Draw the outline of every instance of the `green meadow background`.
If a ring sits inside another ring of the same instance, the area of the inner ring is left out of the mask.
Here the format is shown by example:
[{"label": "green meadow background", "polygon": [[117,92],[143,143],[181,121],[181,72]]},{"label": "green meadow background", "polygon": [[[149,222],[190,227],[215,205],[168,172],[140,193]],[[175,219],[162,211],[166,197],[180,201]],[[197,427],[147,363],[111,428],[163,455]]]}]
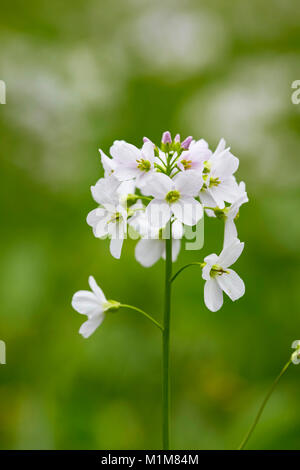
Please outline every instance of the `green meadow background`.
[{"label": "green meadow background", "polygon": [[[110,256],[108,242],[95,239],[84,218],[95,205],[88,189],[102,176],[98,147],[107,152],[114,139],[124,139],[139,146],[144,135],[159,143],[163,130],[206,139],[213,149],[223,136],[241,161],[237,179],[246,181],[250,202],[242,208],[237,229],[246,249],[235,267],[246,283],[246,295],[235,304],[226,299],[223,309],[213,314],[204,307],[202,273],[195,268],[185,271],[174,286],[171,341],[172,387],[171,447],[179,449],[235,449],[247,430],[268,387],[288,359],[292,340],[300,339],[299,200],[300,191],[299,138],[299,106],[291,104],[291,83],[299,77],[299,6],[297,1],[259,1],[133,0],[117,1],[75,0],[71,2],[17,1],[1,4],[0,29],[0,79],[7,83],[7,104],[0,106],[1,203],[0,262],[0,338],[7,343],[7,364],[0,366],[0,448],[7,449],[153,449],[161,446],[161,344],[159,330],[133,312],[124,310],[110,316],[90,339],[84,340],[77,332],[84,318],[72,310],[70,303],[74,291],[87,288],[88,275],[93,274],[108,297],[143,308],[158,319],[162,318],[163,284],[163,261],[146,270],[134,260],[134,241],[126,242],[119,262]],[[300,449],[300,408],[299,399],[300,367],[291,366],[272,398],[248,447],[252,449]],[[182,250],[174,269],[222,249],[223,226],[219,220],[205,220],[205,246],[200,252]]]}]

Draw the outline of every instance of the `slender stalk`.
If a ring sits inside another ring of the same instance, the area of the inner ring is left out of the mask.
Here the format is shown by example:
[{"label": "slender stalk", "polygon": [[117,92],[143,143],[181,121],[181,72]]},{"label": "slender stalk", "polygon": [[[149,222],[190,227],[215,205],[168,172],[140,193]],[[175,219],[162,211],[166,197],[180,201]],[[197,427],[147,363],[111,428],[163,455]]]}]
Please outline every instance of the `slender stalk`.
[{"label": "slender stalk", "polygon": [[197,262],[193,262],[186,265],[185,265],[177,271],[171,279],[171,282],[173,282],[182,271],[191,266],[196,265],[202,267],[200,268],[204,267],[205,263]]},{"label": "slender stalk", "polygon": [[262,403],[257,414],[253,423],[243,440],[238,448],[238,450],[243,450],[248,441],[256,427],[266,405],[273,392],[281,378],[287,370],[292,361],[290,359],[283,368],[273,383]]},{"label": "slender stalk", "polygon": [[166,239],[166,250],[165,273],[165,302],[164,317],[163,340],[163,379],[162,396],[163,418],[163,426],[162,430],[163,438],[163,450],[169,450],[169,418],[170,414],[169,407],[169,394],[170,396],[169,385],[170,380],[169,373],[169,355],[170,333],[170,322],[171,300],[171,286],[172,264],[172,244],[171,225],[170,227],[170,234],[168,239]]},{"label": "slender stalk", "polygon": [[125,304],[121,304],[120,307],[127,308],[138,312],[144,316],[149,320],[156,326],[161,330],[163,331],[164,330],[163,326],[152,317],[148,314],[142,310],[136,307],[129,305]]}]

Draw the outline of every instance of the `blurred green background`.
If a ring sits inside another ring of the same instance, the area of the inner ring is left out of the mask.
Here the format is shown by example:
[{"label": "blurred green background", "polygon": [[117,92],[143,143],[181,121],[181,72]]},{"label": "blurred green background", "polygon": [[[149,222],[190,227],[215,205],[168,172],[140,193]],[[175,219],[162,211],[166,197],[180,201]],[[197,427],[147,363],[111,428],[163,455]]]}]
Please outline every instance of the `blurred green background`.
[{"label": "blurred green background", "polygon": [[[180,449],[235,449],[250,424],[267,389],[289,356],[291,341],[300,338],[299,205],[299,119],[300,107],[291,103],[291,83],[299,77],[299,4],[295,1],[179,1],[137,0],[115,1],[77,0],[72,2],[20,1],[1,3],[1,30],[0,77],[7,85],[7,104],[0,106],[1,201],[0,338],[7,343],[7,365],[0,366],[0,448],[5,449],[153,449],[161,446],[161,345],[159,332],[135,313],[123,310],[107,319],[88,341],[77,334],[83,318],[70,308],[74,291],[87,288],[88,275],[93,274],[109,298],[140,306],[158,319],[162,316],[163,282],[163,262],[145,270],[134,259],[134,241],[127,241],[120,262],[110,256],[108,242],[95,239],[84,218],[95,205],[88,189],[102,175],[98,147],[107,152],[114,139],[124,139],[139,146],[144,135],[158,142],[164,130],[207,139],[213,149],[223,136],[241,161],[237,179],[246,181],[250,203],[242,208],[238,226],[240,239],[246,242],[245,252],[235,267],[246,283],[246,295],[234,304],[227,297],[223,309],[214,314],[204,307],[202,274],[194,268],[183,273],[173,292],[172,332],[172,447]],[[248,447],[255,449],[300,449],[300,407],[298,397],[300,369],[292,365],[273,396]],[[175,268],[222,248],[222,224],[216,220],[205,220],[205,247],[200,252],[182,251]]]}]

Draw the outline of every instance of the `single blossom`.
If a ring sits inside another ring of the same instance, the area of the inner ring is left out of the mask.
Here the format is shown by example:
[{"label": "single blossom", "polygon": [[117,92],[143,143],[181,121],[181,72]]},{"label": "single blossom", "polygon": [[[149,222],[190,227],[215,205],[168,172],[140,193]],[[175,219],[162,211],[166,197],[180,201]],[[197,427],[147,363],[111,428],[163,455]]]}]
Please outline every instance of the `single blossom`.
[{"label": "single blossom", "polygon": [[179,169],[183,171],[192,170],[202,172],[204,167],[204,162],[209,159],[211,155],[211,151],[209,149],[207,142],[203,139],[193,143],[189,146],[189,150],[183,151],[179,158],[177,165]]},{"label": "single blossom", "polygon": [[143,189],[144,193],[154,197],[147,207],[146,214],[151,225],[161,228],[165,226],[173,214],[177,220],[187,225],[193,226],[200,220],[203,215],[203,209],[201,204],[195,199],[202,185],[202,178],[197,174],[193,172],[179,174],[172,179],[167,175],[160,173],[156,173],[147,182]]},{"label": "single blossom", "polygon": [[92,195],[94,199],[101,207],[95,209],[90,212],[87,217],[87,222],[93,229],[95,237],[100,238],[109,236],[111,238],[110,245],[110,249],[112,256],[118,259],[120,258],[123,242],[127,232],[127,210],[125,206],[125,202],[120,199],[117,190],[120,184],[114,176],[106,178],[102,178],[93,186],[91,188]]},{"label": "single blossom", "polygon": [[228,268],[238,259],[242,252],[244,247],[244,243],[242,243],[236,238],[231,241],[231,243],[224,247],[219,256],[212,254],[208,256],[204,259],[205,265],[202,271],[202,276],[205,281],[204,292],[204,300],[208,309],[214,312],[219,310],[223,304],[223,290],[233,302],[243,296],[245,291],[245,286],[242,280],[234,270]]},{"label": "single blossom", "polygon": [[295,349],[291,357],[292,362],[296,365],[300,363],[300,340],[295,340],[292,344],[291,348]]},{"label": "single blossom", "polygon": [[[115,161],[111,158],[106,155],[100,148],[99,150],[101,157],[101,162],[104,170],[104,174],[105,178],[115,176],[114,172],[116,165]],[[129,194],[133,194],[134,193],[136,188],[135,181],[133,180],[125,181],[120,183],[116,177],[116,181],[118,181],[119,185],[116,190],[117,194],[123,199],[125,200],[127,195]]]},{"label": "single blossom", "polygon": [[200,199],[203,205],[215,207],[217,206],[222,209],[225,207],[225,202],[233,203],[236,198],[238,187],[234,174],[238,168],[239,160],[231,153],[229,148],[225,148],[226,144],[224,139],[221,139],[214,153],[208,161],[206,162],[204,170],[204,184],[200,193]]},{"label": "single blossom", "polygon": [[235,221],[238,216],[240,208],[244,203],[248,202],[248,197],[246,191],[244,182],[240,182],[237,189],[236,199],[234,201],[231,205],[226,207],[223,210],[216,206],[213,210],[211,209],[206,209],[205,213],[206,212],[209,217],[217,217],[225,220],[224,239],[224,246],[228,245],[233,239],[238,237]]},{"label": "single blossom", "polygon": [[[135,250],[135,256],[137,261],[144,267],[150,267],[156,263],[161,258],[165,259],[166,255],[165,249],[166,245],[165,241],[170,235],[170,230],[165,229],[160,229],[156,227],[150,226],[147,220],[146,214],[143,213],[133,221],[132,225],[135,229],[142,237],[137,244]],[[172,221],[172,261],[175,262],[179,254],[181,243],[181,239],[183,236],[183,226],[178,220]]]},{"label": "single blossom", "polygon": [[79,332],[84,338],[88,338],[101,324],[103,321],[105,316],[105,312],[116,309],[121,305],[117,302],[107,300],[101,288],[97,284],[93,276],[89,276],[89,285],[92,291],[82,290],[77,292],[73,295],[72,302],[72,306],[78,313],[87,315],[88,319],[81,326]]},{"label": "single blossom", "polygon": [[144,185],[146,180],[154,171],[154,147],[151,142],[147,141],[143,144],[142,149],[139,149],[133,145],[123,141],[115,141],[110,150],[110,152],[113,158],[114,170],[114,176],[121,181],[131,180],[131,179],[135,178],[137,187]]},{"label": "single blossom", "polygon": [[224,241],[224,246],[230,245],[231,240],[238,237],[237,228],[236,230],[235,220],[239,213],[240,208],[244,203],[248,202],[248,197],[245,188],[245,183],[241,181],[238,186],[236,199],[235,200],[225,213],[225,218]]}]

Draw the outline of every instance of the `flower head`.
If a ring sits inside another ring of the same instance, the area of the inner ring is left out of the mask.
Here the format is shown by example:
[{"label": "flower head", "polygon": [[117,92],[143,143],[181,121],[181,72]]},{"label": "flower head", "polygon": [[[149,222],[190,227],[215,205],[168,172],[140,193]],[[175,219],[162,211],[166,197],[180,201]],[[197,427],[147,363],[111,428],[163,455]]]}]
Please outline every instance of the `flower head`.
[{"label": "flower head", "polygon": [[89,276],[89,284],[91,291],[82,290],[75,293],[72,299],[72,306],[78,313],[87,315],[88,319],[81,326],[79,332],[84,338],[88,338],[101,324],[105,316],[105,312],[118,309],[120,305],[119,302],[107,300],[101,288],[97,284],[93,276]]},{"label": "flower head", "polygon": [[242,280],[234,270],[228,268],[238,259],[242,252],[244,247],[244,243],[241,243],[236,237],[225,247],[223,249],[219,256],[212,254],[206,257],[203,261],[207,264],[203,267],[202,276],[205,281],[204,294],[204,300],[207,308],[214,312],[219,310],[223,304],[223,290],[233,302],[243,296],[245,291],[245,286]]}]

